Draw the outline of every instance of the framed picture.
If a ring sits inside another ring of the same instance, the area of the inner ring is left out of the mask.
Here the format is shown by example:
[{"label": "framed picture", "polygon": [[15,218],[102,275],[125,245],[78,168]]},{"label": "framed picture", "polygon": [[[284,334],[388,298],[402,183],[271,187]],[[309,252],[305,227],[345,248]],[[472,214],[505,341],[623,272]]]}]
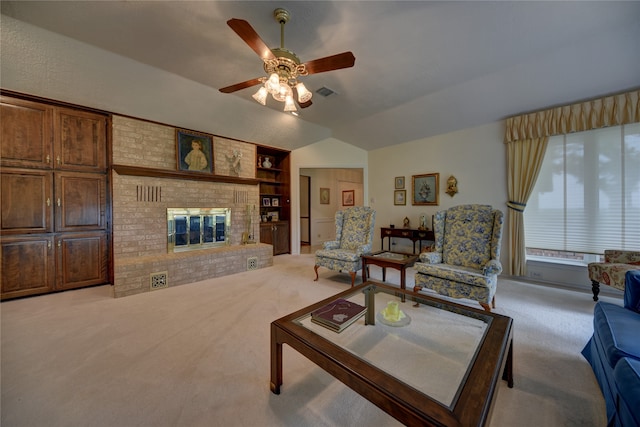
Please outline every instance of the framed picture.
[{"label": "framed picture", "polygon": [[394,205],[406,205],[406,190],[395,190],[394,193]]},{"label": "framed picture", "polygon": [[262,200],[262,205],[267,207],[271,206],[271,199],[268,197],[263,197]]},{"label": "framed picture", "polygon": [[438,194],[439,196],[439,173],[430,173],[432,174],[414,175],[412,177],[412,205],[430,205],[437,206],[439,203]]},{"label": "framed picture", "polygon": [[178,171],[213,173],[213,138],[211,135],[180,129],[176,129],[176,145],[177,165]]},{"label": "framed picture", "polygon": [[403,176],[399,176],[401,177],[395,177],[395,189],[404,189],[405,187],[405,177]]},{"label": "framed picture", "polygon": [[270,211],[269,216],[271,219],[271,221],[279,221],[279,213],[277,212],[271,212]]},{"label": "framed picture", "polygon": [[330,202],[330,189],[328,188],[320,188],[320,204],[329,204]]},{"label": "framed picture", "polygon": [[279,206],[279,199],[277,198],[272,198],[271,203],[271,205],[275,207]]},{"label": "framed picture", "polygon": [[342,191],[342,205],[345,206],[354,206],[355,202],[355,198],[354,195],[355,191],[353,190],[344,190],[346,191]]}]

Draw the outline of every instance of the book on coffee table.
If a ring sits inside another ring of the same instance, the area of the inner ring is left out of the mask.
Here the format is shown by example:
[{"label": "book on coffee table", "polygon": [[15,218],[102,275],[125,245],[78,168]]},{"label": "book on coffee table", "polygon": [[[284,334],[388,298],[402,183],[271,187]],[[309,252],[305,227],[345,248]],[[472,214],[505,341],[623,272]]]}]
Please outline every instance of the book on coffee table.
[{"label": "book on coffee table", "polygon": [[338,299],[316,310],[311,313],[311,321],[326,327],[339,333],[366,313],[366,307],[344,299]]}]

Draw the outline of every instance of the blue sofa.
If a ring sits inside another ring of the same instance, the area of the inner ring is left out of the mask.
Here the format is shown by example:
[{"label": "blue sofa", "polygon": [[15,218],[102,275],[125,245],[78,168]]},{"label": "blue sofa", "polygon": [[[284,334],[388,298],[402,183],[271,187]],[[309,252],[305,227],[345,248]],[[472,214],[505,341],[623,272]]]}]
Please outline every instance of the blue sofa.
[{"label": "blue sofa", "polygon": [[640,426],[640,269],[626,272],[625,279],[625,289],[623,306],[599,301],[594,306],[594,333],[582,352],[592,368],[604,396],[607,414],[608,426]]}]

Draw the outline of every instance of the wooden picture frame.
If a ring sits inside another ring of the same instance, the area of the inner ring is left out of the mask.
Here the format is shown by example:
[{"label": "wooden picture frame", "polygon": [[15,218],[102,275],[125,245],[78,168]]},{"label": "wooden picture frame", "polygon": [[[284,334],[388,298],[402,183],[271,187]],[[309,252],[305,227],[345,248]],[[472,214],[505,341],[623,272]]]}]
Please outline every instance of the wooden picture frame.
[{"label": "wooden picture frame", "polygon": [[355,204],[355,191],[353,190],[345,190],[343,191],[342,192],[342,206],[354,206]]},{"label": "wooden picture frame", "polygon": [[431,174],[413,175],[412,178],[412,205],[431,206],[438,206],[439,202],[439,173],[429,173]]},{"label": "wooden picture frame", "polygon": [[320,204],[330,204],[330,189],[328,188],[320,188]]},{"label": "wooden picture frame", "polygon": [[279,205],[279,199],[277,198],[272,198],[271,202],[271,206],[278,207]]},{"label": "wooden picture frame", "polygon": [[406,190],[394,190],[394,205],[406,205]]},{"label": "wooden picture frame", "polygon": [[181,129],[176,129],[176,162],[178,171],[183,171],[201,173],[213,173],[214,158],[213,155],[213,136],[208,134]]},{"label": "wooden picture frame", "polygon": [[263,197],[262,200],[262,206],[269,207],[271,206],[271,199],[268,197]]},{"label": "wooden picture frame", "polygon": [[394,187],[396,190],[399,189],[404,189],[405,187],[405,177],[403,176],[398,176],[400,177],[395,177],[394,183]]}]

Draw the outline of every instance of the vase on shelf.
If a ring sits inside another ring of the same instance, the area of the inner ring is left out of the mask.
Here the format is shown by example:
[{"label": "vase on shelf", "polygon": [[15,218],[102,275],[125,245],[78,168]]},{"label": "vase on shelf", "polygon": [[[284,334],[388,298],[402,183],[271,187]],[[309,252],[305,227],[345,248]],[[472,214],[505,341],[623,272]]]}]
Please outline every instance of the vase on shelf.
[{"label": "vase on shelf", "polygon": [[263,162],[262,165],[265,168],[271,168],[272,164],[269,159],[269,157],[265,157]]}]

